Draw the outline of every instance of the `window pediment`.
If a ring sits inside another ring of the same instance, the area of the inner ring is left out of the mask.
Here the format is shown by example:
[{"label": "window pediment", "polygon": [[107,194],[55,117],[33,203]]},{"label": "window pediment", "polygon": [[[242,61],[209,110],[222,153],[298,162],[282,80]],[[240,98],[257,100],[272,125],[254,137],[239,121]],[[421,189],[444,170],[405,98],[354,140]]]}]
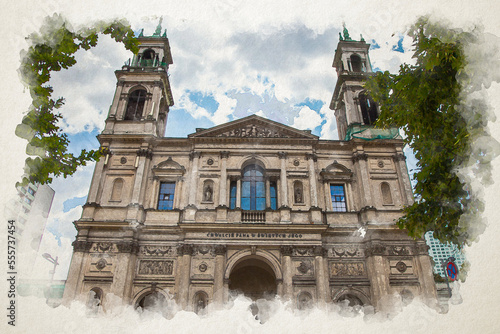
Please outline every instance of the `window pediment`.
[{"label": "window pediment", "polygon": [[185,167],[181,165],[177,162],[172,159],[172,157],[170,157],[166,160],[161,162],[153,167],[153,171],[155,175],[164,174],[184,174],[186,169],[185,168]]},{"label": "window pediment", "polygon": [[351,180],[353,175],[353,172],[348,168],[341,164],[336,161],[335,160],[332,164],[325,168],[320,172],[320,174],[324,180]]}]

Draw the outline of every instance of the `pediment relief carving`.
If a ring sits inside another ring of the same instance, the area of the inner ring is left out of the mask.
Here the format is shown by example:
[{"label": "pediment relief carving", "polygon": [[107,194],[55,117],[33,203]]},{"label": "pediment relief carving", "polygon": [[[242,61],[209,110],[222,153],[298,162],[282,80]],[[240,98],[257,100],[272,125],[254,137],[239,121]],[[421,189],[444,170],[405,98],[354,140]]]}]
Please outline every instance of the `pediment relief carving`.
[{"label": "pediment relief carving", "polygon": [[153,169],[158,170],[172,170],[185,172],[185,167],[176,162],[171,158],[173,157],[170,157],[166,160],[161,162],[157,165],[154,166]]},{"label": "pediment relief carving", "polygon": [[243,138],[292,138],[313,139],[317,139],[317,136],[313,135],[308,131],[299,130],[258,116],[253,115],[246,118],[227,123],[208,129],[197,129],[196,133],[189,135],[189,137],[220,137]]},{"label": "pediment relief carving", "polygon": [[339,163],[335,160],[334,162],[322,170],[320,174],[325,179],[351,179],[353,175],[353,173],[350,169]]}]

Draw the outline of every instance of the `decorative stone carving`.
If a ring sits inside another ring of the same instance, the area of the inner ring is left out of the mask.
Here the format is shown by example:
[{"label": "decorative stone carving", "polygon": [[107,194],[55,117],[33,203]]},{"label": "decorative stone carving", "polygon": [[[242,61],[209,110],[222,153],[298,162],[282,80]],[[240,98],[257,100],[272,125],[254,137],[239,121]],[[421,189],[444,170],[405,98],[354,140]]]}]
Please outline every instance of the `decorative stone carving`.
[{"label": "decorative stone carving", "polygon": [[332,248],[332,256],[335,257],[352,257],[359,256],[360,251],[358,248],[351,246],[337,247]]},{"label": "decorative stone carving", "polygon": [[297,167],[298,166],[300,165],[300,160],[299,159],[295,159],[293,162],[293,165]]},{"label": "decorative stone carving", "polygon": [[120,162],[122,164],[126,164],[127,162],[127,158],[125,157],[121,157]]},{"label": "decorative stone carving", "polygon": [[363,262],[332,262],[331,265],[330,270],[331,276],[364,276],[365,274],[365,270]]},{"label": "decorative stone carving", "polygon": [[192,255],[193,251],[193,246],[188,244],[184,244],[177,247],[177,254],[182,256],[183,255]]},{"label": "decorative stone carving", "polygon": [[192,247],[192,255],[194,256],[198,255],[205,256],[211,256],[211,257],[215,256],[214,247],[206,245],[198,245],[200,246],[196,246]]},{"label": "decorative stone carving", "polygon": [[281,246],[281,254],[284,256],[291,256],[293,252],[294,249],[293,246],[287,245],[283,246]]},{"label": "decorative stone carving", "polygon": [[282,151],[277,153],[280,160],[281,159],[286,159],[288,154],[289,153],[285,152]]},{"label": "decorative stone carving", "polygon": [[201,272],[206,272],[208,268],[208,265],[204,262],[202,263],[198,266],[198,270]]},{"label": "decorative stone carving", "polygon": [[107,262],[104,258],[100,258],[95,265],[98,270],[101,271],[106,267],[107,263]]},{"label": "decorative stone carving", "polygon": [[407,265],[403,262],[401,261],[396,264],[396,268],[400,273],[404,273],[407,269]]},{"label": "decorative stone carving", "polygon": [[166,246],[157,246],[159,247],[153,246],[141,246],[140,248],[140,252],[142,255],[151,256],[175,256],[176,254],[176,250],[174,247]]},{"label": "decorative stone carving", "polygon": [[151,159],[153,155],[153,153],[151,149],[141,149],[137,150],[137,155],[140,156],[145,156],[146,158]]},{"label": "decorative stone carving", "polygon": [[404,246],[391,246],[388,251],[389,255],[394,255],[403,256],[410,255],[410,252],[408,248]]},{"label": "decorative stone carving", "polygon": [[355,153],[352,158],[353,163],[358,162],[360,160],[362,160],[367,161],[368,157],[369,156],[365,153]]},{"label": "decorative stone carving", "polygon": [[139,275],[172,275],[173,271],[173,261],[166,261],[146,260],[141,260],[139,267]]},{"label": "decorative stone carving", "polygon": [[304,260],[306,261],[301,261],[297,269],[299,273],[304,275],[305,274],[309,272],[309,271],[313,269],[313,265],[312,265],[311,261]]},{"label": "decorative stone carving", "polygon": [[317,160],[317,155],[313,153],[312,154],[310,153],[306,153],[306,155],[305,155],[307,160],[312,159],[315,163]]},{"label": "decorative stone carving", "polygon": [[93,244],[91,242],[83,241],[76,241],[76,240],[72,243],[73,249],[74,247],[74,252],[88,252],[91,248]]},{"label": "decorative stone carving", "polygon": [[92,249],[91,247],[91,252],[96,252],[103,253],[115,251],[115,249],[113,243],[107,242],[97,242],[99,243],[94,243]]},{"label": "decorative stone carving", "polygon": [[229,151],[221,151],[220,153],[220,157],[223,158],[228,158],[230,153]]},{"label": "decorative stone carving", "polygon": [[418,243],[416,246],[416,251],[417,255],[428,255],[429,246],[427,244],[423,243]]},{"label": "decorative stone carving", "polygon": [[250,124],[246,126],[238,129],[234,129],[217,135],[219,137],[265,137],[270,138],[275,137],[288,138],[291,137],[283,133],[273,129],[267,128],[261,126],[257,126],[253,124]]},{"label": "decorative stone carving", "polygon": [[303,198],[302,191],[301,187],[296,187],[294,190],[294,195],[295,203],[299,203],[299,204],[303,203]]},{"label": "decorative stone carving", "polygon": [[384,162],[381,160],[380,159],[377,163],[377,166],[380,168],[384,168]]},{"label": "decorative stone carving", "polygon": [[401,161],[405,161],[406,159],[405,155],[401,153],[399,153],[397,154],[392,157],[395,162]]},{"label": "decorative stone carving", "polygon": [[212,158],[208,158],[210,159],[207,159],[207,165],[212,166],[214,164],[214,160]]},{"label": "decorative stone carving", "polygon": [[199,158],[201,154],[199,151],[193,151],[189,153],[189,159],[192,160],[195,158]]},{"label": "decorative stone carving", "polygon": [[365,255],[368,257],[370,256],[379,255],[380,256],[385,254],[386,248],[384,245],[377,244],[373,244],[369,246],[368,246],[365,251]]},{"label": "decorative stone carving", "polygon": [[225,255],[226,253],[226,246],[222,245],[216,245],[215,248],[215,255]]},{"label": "decorative stone carving", "polygon": [[132,241],[130,242],[124,242],[116,244],[118,251],[124,253],[133,253],[137,254],[139,251],[139,246],[137,242],[136,241]]},{"label": "decorative stone carving", "polygon": [[312,247],[294,247],[293,250],[293,255],[296,256],[311,256],[315,255],[313,251]]},{"label": "decorative stone carving", "polygon": [[314,255],[317,256],[322,256],[322,257],[327,255],[327,250],[325,249],[321,246],[315,246],[313,250]]},{"label": "decorative stone carving", "polygon": [[208,202],[213,202],[213,190],[211,184],[207,184],[205,187],[203,197],[203,201]]}]

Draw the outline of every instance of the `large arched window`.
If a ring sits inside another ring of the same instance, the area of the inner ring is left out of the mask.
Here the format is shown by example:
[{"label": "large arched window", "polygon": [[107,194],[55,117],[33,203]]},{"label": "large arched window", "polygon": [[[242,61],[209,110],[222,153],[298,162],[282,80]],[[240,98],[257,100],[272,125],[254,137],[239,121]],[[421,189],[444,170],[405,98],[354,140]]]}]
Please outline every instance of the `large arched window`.
[{"label": "large arched window", "polygon": [[376,104],[371,97],[370,97],[365,93],[361,93],[359,96],[359,102],[361,110],[363,122],[366,125],[371,125],[375,123],[378,117],[378,113]]},{"label": "large arched window", "polygon": [[244,210],[265,210],[266,202],[266,196],[265,185],[264,172],[262,168],[256,165],[250,165],[245,167],[243,171],[242,185],[241,198],[241,208]]},{"label": "large arched window", "polygon": [[363,70],[361,58],[357,55],[351,55],[350,58],[350,60],[352,72],[362,72]]},{"label": "large arched window", "polygon": [[144,66],[153,66],[154,61],[155,57],[155,53],[152,49],[148,49],[144,51],[141,60],[141,65]]},{"label": "large arched window", "polygon": [[126,112],[124,119],[127,120],[141,120],[145,104],[147,91],[143,89],[139,89],[132,92],[129,96]]}]

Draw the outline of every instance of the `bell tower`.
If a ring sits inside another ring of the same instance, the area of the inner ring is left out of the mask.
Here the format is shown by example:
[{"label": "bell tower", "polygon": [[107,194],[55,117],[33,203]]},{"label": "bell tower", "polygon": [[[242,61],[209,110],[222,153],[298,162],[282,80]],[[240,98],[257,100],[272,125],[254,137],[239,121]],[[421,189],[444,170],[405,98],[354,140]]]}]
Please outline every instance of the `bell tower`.
[{"label": "bell tower", "polygon": [[164,136],[169,108],[174,104],[168,76],[169,65],[173,63],[168,39],[166,35],[166,29],[161,35],[161,18],[153,36],[143,36],[143,29],[138,38],[140,43],[139,52],[126,62],[121,70],[115,71],[117,82],[114,98],[106,122],[105,128],[102,133],[106,135],[112,134],[119,135],[129,134],[138,135],[150,135],[158,137]]},{"label": "bell tower", "polygon": [[353,138],[373,139],[380,138],[394,138],[398,133],[396,129],[383,130],[374,128],[374,124],[378,117],[379,111],[377,105],[367,93],[364,87],[364,83],[369,76],[373,74],[369,56],[369,50],[370,44],[366,43],[361,35],[360,40],[356,41],[351,38],[347,29],[344,24],[343,33],[339,33],[339,42],[335,54],[332,66],[336,69],[338,78],[330,106],[330,109],[335,110],[338,132],[340,140],[349,140]]}]

